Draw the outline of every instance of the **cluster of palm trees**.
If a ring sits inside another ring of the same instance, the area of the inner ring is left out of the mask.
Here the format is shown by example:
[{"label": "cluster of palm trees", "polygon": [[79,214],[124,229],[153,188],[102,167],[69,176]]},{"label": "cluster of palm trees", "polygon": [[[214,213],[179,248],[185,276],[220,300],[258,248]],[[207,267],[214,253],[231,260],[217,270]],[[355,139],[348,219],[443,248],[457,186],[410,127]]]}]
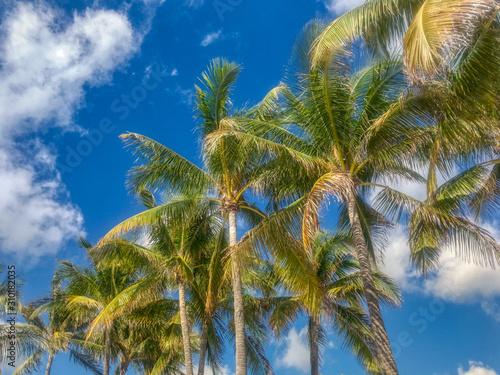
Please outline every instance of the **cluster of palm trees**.
[{"label": "cluster of palm trees", "polygon": [[[113,363],[118,375],[131,369],[140,374],[205,374],[206,364],[219,371],[228,345],[234,343],[236,375],[273,373],[265,351],[270,332],[278,337],[286,334],[300,316],[307,317],[311,374],[318,375],[327,329],[333,331],[369,374],[399,374],[382,317],[380,305],[399,306],[402,295],[395,281],[380,270],[389,229],[394,225],[404,225],[408,234],[409,258],[424,275],[438,267],[441,251],[453,251],[464,260],[491,267],[499,263],[500,246],[479,224],[496,210],[500,202],[499,167],[500,2],[493,0],[371,0],[329,24],[313,21],[306,25],[294,46],[282,82],[256,106],[236,108],[230,98],[242,67],[224,59],[213,59],[196,88],[196,110],[203,162],[202,168],[154,140],[132,132],[121,137],[138,159],[127,178],[130,190],[145,207],[144,211],[119,224],[94,246],[81,237],[79,244],[87,253],[87,266],[81,267],[64,260],[56,270],[50,296],[18,307],[26,322],[19,326],[17,346],[27,359],[15,372],[22,375],[38,370],[46,357],[46,375],[57,353],[69,352],[74,360],[96,374],[109,375]],[[404,182],[421,183],[427,195],[420,201],[393,188]],[[321,220],[331,200],[338,210],[336,231],[322,229]],[[7,343],[2,336],[2,351]]]}]

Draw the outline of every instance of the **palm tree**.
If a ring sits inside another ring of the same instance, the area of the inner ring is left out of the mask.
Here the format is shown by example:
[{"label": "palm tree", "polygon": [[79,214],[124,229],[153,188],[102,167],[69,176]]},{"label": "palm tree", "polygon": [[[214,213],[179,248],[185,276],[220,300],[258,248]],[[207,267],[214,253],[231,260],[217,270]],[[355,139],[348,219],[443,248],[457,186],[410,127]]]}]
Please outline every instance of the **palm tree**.
[{"label": "palm tree", "polygon": [[389,374],[398,374],[381,313],[373,279],[371,263],[376,261],[377,237],[389,226],[389,222],[369,205],[364,198],[369,188],[391,178],[399,178],[426,181],[408,167],[414,165],[417,145],[430,134],[420,130],[420,124],[428,118],[416,95],[406,89],[408,85],[401,61],[396,58],[371,61],[363,69],[355,70],[354,45],[333,46],[320,64],[312,65],[309,53],[311,45],[323,29],[318,23],[310,23],[295,45],[287,73],[286,82],[271,92],[263,102],[270,111],[281,111],[281,120],[251,119],[234,122],[208,139],[209,143],[216,143],[228,137],[237,137],[240,141],[240,148],[257,149],[279,157],[268,165],[260,180],[261,190],[269,192],[274,202],[289,201],[305,196],[300,202],[303,207],[303,237],[306,250],[310,253],[310,239],[317,229],[319,208],[333,195],[341,204],[341,216],[349,223],[356,249],[380,366]]},{"label": "palm tree", "polygon": [[[237,143],[223,141],[216,147],[204,151],[205,170],[200,168],[163,145],[147,137],[132,132],[122,136],[126,143],[140,158],[144,164],[136,167],[131,171],[129,182],[133,189],[138,190],[142,188],[174,192],[187,196],[201,196],[205,198],[193,198],[180,202],[175,206],[162,205],[150,210],[139,218],[134,217],[124,222],[122,226],[108,235],[113,236],[136,226],[145,224],[145,217],[152,222],[163,216],[182,221],[182,216],[179,212],[180,208],[194,199],[211,201],[222,213],[224,225],[229,224],[229,244],[233,250],[231,256],[231,268],[234,304],[236,355],[236,375],[243,375],[247,374],[247,359],[245,345],[245,324],[241,272],[241,255],[235,249],[238,242],[237,225],[237,217],[239,213],[252,226],[261,218],[265,216],[257,207],[246,199],[246,195],[257,176],[261,160],[252,153],[242,154],[233,149]],[[197,115],[201,120],[198,130],[202,140],[209,134],[223,127],[224,119],[239,112],[233,111],[229,97],[241,69],[239,65],[231,63],[224,59],[214,59],[201,79],[202,87],[197,87],[196,106]]]},{"label": "palm tree", "polygon": [[481,45],[477,41],[486,39],[498,43],[499,33],[499,17],[500,3],[496,0],[369,0],[360,6],[337,18],[323,31],[314,44],[313,53],[313,63],[317,63],[322,59],[322,55],[334,45],[344,44],[361,37],[375,51],[387,52],[391,44],[398,43],[403,39],[405,63],[413,76],[432,76],[453,66],[453,60],[463,56],[464,51]]},{"label": "palm tree", "polygon": [[[404,35],[404,59],[410,74],[428,103],[423,103],[429,113],[427,130],[431,136],[420,146],[428,169],[427,182],[427,198],[423,203],[392,191],[384,190],[380,206],[394,204],[394,207],[386,207],[387,212],[396,211],[400,205],[420,207],[410,220],[410,243],[413,261],[425,273],[436,265],[442,247],[453,242],[466,259],[472,259],[481,264],[495,264],[497,246],[483,229],[479,228],[469,217],[487,211],[485,203],[494,203],[498,198],[498,166],[494,166],[488,175],[486,167],[498,164],[498,128],[500,68],[500,21],[499,17],[500,5],[499,1],[441,1],[429,0],[409,1],[397,0],[393,1],[375,0],[368,2],[339,18],[329,25],[316,41],[312,53],[316,62],[332,45],[342,44],[361,36],[372,47],[383,47],[389,45],[390,40]],[[475,164],[470,171],[455,177],[440,188],[437,183],[438,172],[448,178],[456,165],[461,172],[471,164]],[[442,192],[453,188],[456,198]],[[480,243],[480,251],[475,251],[471,243]],[[486,158],[494,158],[488,164],[479,163]],[[469,194],[474,194],[475,198],[471,201]]]},{"label": "palm tree", "polygon": [[[320,362],[320,345],[325,343],[326,335],[321,323],[324,317],[330,322],[334,330],[342,339],[344,346],[352,352],[369,373],[380,373],[376,358],[373,353],[372,337],[362,305],[364,297],[361,277],[359,271],[359,264],[350,253],[352,240],[349,235],[339,232],[332,235],[321,231],[312,238],[312,261],[308,268],[320,281],[319,285],[323,292],[320,309],[320,314],[311,314],[305,302],[305,293],[289,297],[277,297],[270,319],[271,326],[281,335],[283,331],[290,327],[301,311],[306,312],[308,317],[308,330],[311,370],[311,375],[318,375]],[[395,282],[387,276],[375,270],[373,274],[378,297],[382,302],[393,305],[399,305],[401,301],[400,291]],[[286,285],[290,275],[286,269],[280,270],[278,267],[277,272]]]},{"label": "palm tree", "polygon": [[[26,360],[18,367],[14,373],[16,375],[30,374],[38,371],[42,365],[43,359],[47,358],[45,374],[50,375],[53,362],[56,355],[62,352],[69,352],[74,362],[97,375],[102,374],[102,369],[90,353],[86,352],[84,348],[79,347],[75,328],[68,319],[67,311],[64,304],[63,296],[55,289],[49,297],[39,299],[25,306],[20,306],[19,311],[26,322],[18,324],[16,333],[17,343],[21,348],[21,352],[27,355]],[[48,324],[40,317],[40,313],[47,313]]]},{"label": "palm tree", "polygon": [[[137,215],[133,218],[137,223],[144,216],[145,224],[142,229],[148,237],[151,249],[140,247],[127,247],[133,253],[124,255],[123,251],[118,254],[110,254],[106,246],[101,246],[93,251],[93,255],[101,262],[111,255],[111,260],[106,260],[106,264],[111,264],[124,256],[128,258],[139,257],[146,263],[148,270],[155,275],[159,273],[171,277],[177,287],[179,295],[179,310],[186,371],[186,375],[193,375],[193,366],[189,322],[186,293],[190,289],[190,285],[194,280],[194,269],[200,265],[200,259],[210,256],[211,245],[218,239],[221,232],[221,223],[218,216],[214,216],[209,201],[193,200],[194,205],[188,207],[184,206],[187,220],[167,220],[161,219],[153,225],[149,225],[149,210],[155,209],[157,205],[154,195],[145,188],[139,191],[139,199],[148,210],[142,215]],[[164,207],[172,206],[187,201],[189,197],[171,197],[165,202]],[[119,224],[113,231],[119,230],[123,224]],[[190,294],[197,293],[193,289]]]},{"label": "palm tree", "polygon": [[[80,239],[80,245],[88,250],[90,266],[78,267],[69,261],[57,261],[62,265],[56,270],[53,281],[54,285],[63,290],[70,316],[77,326],[86,326],[86,332],[84,344],[90,344],[89,340],[93,339],[95,343],[102,342],[93,346],[98,350],[104,351],[104,358],[103,375],[109,375],[113,346],[117,333],[123,324],[127,324],[125,318],[133,309],[160,298],[158,290],[153,291],[151,287],[151,280],[141,278],[141,269],[134,264],[125,262],[115,263],[109,267],[99,267],[92,255],[90,243],[84,239]],[[123,247],[138,245],[122,240],[117,240],[108,246]],[[119,345],[116,350],[120,351]]]},{"label": "palm tree", "polygon": [[[198,374],[204,374],[206,359],[215,371],[220,370],[224,348],[224,336],[234,336],[234,299],[232,294],[231,277],[226,276],[231,273],[230,250],[227,245],[227,232],[221,225],[219,209],[214,211],[213,202],[206,200],[193,200],[169,197],[162,207],[163,211],[167,210],[172,215],[159,221],[152,220],[150,210],[157,206],[151,193],[142,190],[140,194],[142,203],[152,208],[118,225],[101,240],[102,244],[92,250],[94,258],[104,265],[109,265],[124,259],[141,264],[149,264],[149,272],[168,274],[178,288],[179,274],[186,280],[186,286],[190,293],[190,303],[192,320],[200,325],[200,348]],[[270,374],[271,366],[265,355],[263,344],[266,336],[261,313],[264,302],[244,290],[243,298],[245,311],[250,311],[245,316],[245,344],[248,355],[247,360],[253,373]],[[130,247],[116,251],[106,245],[108,240],[112,240],[115,233],[146,233],[153,248]],[[245,265],[242,275],[243,284],[251,285],[253,290],[262,291],[266,283],[261,280],[264,276],[259,272],[258,259],[245,257],[242,261]],[[179,213],[175,205],[181,205],[182,211],[189,216],[176,221]],[[144,321],[142,316],[138,321]]]},{"label": "palm tree", "polygon": [[402,222],[409,227],[409,241],[411,253],[411,258],[416,267],[425,275],[431,270],[436,269],[443,249],[451,249],[459,256],[466,261],[473,261],[479,265],[493,267],[500,263],[500,245],[483,229],[471,220],[471,206],[480,188],[486,186],[490,173],[487,167],[480,165],[476,165],[462,172],[431,191],[426,199],[422,201],[388,187],[384,188],[376,197],[376,206],[393,220]]}]

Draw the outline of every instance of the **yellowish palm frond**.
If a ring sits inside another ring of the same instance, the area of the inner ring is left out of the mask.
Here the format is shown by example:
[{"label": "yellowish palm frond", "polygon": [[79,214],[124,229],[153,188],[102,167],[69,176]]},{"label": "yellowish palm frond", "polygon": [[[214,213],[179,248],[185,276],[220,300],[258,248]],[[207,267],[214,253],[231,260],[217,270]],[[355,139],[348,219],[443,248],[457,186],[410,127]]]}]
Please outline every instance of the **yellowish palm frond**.
[{"label": "yellowish palm frond", "polygon": [[441,66],[456,53],[466,46],[473,40],[473,36],[479,27],[489,27],[489,20],[493,20],[500,9],[498,1],[494,0],[426,0],[420,8],[409,27],[404,39],[404,60],[411,74],[424,73],[431,76],[440,70]]}]

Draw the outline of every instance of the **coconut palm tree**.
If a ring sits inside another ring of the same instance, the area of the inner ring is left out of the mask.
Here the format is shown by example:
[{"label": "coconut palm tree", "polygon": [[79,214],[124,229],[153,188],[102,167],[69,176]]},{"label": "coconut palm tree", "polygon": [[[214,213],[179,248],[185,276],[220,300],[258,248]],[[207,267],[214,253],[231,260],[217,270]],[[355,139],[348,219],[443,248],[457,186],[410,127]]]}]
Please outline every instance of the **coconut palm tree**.
[{"label": "coconut palm tree", "polygon": [[489,40],[498,43],[499,33],[499,18],[500,2],[496,0],[369,0],[360,6],[338,17],[323,31],[314,44],[313,53],[313,63],[318,63],[324,54],[334,45],[344,44],[361,37],[367,45],[378,51],[387,52],[391,44],[400,43],[403,39],[405,63],[413,76],[433,76],[453,66],[453,61],[466,50],[479,46],[478,40]]},{"label": "coconut palm tree", "polygon": [[[225,336],[234,336],[234,301],[231,284],[231,272],[230,251],[228,246],[227,231],[221,225],[220,209],[213,201],[186,197],[168,197],[166,202],[161,206],[157,206],[153,194],[143,189],[139,193],[141,202],[150,209],[118,225],[103,238],[101,245],[92,250],[94,256],[100,263],[109,265],[124,259],[146,264],[149,262],[148,272],[169,274],[177,287],[181,276],[185,281],[185,287],[189,292],[191,300],[189,306],[191,311],[189,321],[200,326],[200,349],[198,374],[203,375],[207,359],[214,372],[221,368]],[[261,315],[255,313],[261,310],[258,299],[244,289],[243,298],[245,311],[249,310],[248,304],[251,304],[253,313],[245,317],[246,332],[245,341],[249,364],[253,373],[269,374],[271,367],[265,356],[263,345],[265,334]],[[106,241],[113,240],[117,233],[138,235],[139,233],[147,235],[152,249],[140,247],[128,247],[129,253],[114,250],[106,245]],[[258,279],[261,274],[255,267],[256,259],[243,259],[246,265],[242,275],[244,283],[251,285],[255,291],[257,285],[265,286]],[[169,212],[158,220],[151,210],[161,207],[162,212]]]},{"label": "coconut palm tree", "polygon": [[[270,319],[271,326],[281,335],[294,321],[302,311],[307,313],[311,371],[312,375],[318,375],[320,364],[320,345],[325,343],[326,335],[321,323],[325,318],[330,324],[332,328],[341,338],[345,347],[352,352],[369,373],[380,373],[380,369],[373,351],[372,335],[362,305],[364,299],[362,281],[359,271],[359,263],[350,255],[352,239],[348,234],[339,232],[332,235],[320,230],[312,239],[312,261],[308,268],[320,281],[319,285],[323,292],[319,314],[309,314],[308,307],[305,303],[305,293],[289,297],[277,297]],[[373,275],[377,290],[378,298],[383,302],[390,305],[398,305],[402,302],[400,292],[396,283],[386,275],[378,271],[374,271]],[[288,271],[277,268],[277,272],[286,285],[289,278]]]},{"label": "coconut palm tree", "polygon": [[[472,221],[471,206],[480,189],[487,187],[490,176],[490,172],[486,166],[476,165],[464,171],[432,190],[425,200],[421,201],[389,187],[384,187],[376,197],[375,203],[377,208],[396,221],[403,222],[409,228],[409,241],[412,262],[425,275],[431,270],[435,270],[439,263],[439,258],[443,250],[450,249],[466,261],[472,261],[482,266],[494,267],[500,263],[500,245],[491,237],[489,233]],[[496,182],[492,189],[497,189]]]},{"label": "coconut palm tree", "polygon": [[415,159],[418,144],[431,136],[419,126],[430,116],[422,109],[419,97],[409,90],[403,63],[397,58],[368,61],[367,65],[359,69],[353,53],[361,51],[358,45],[333,46],[320,64],[312,65],[310,58],[309,49],[323,28],[317,23],[310,23],[296,43],[290,62],[285,83],[271,92],[263,101],[270,111],[281,111],[281,120],[268,120],[262,118],[234,121],[224,129],[208,137],[208,148],[229,136],[240,139],[239,147],[267,152],[278,157],[268,164],[259,181],[262,191],[267,191],[274,202],[289,201],[305,196],[300,200],[303,211],[302,231],[306,251],[310,253],[310,240],[317,229],[319,209],[330,197],[334,197],[341,203],[341,218],[347,219],[356,247],[356,256],[359,262],[379,362],[387,374],[398,374],[381,313],[372,274],[371,262],[376,261],[377,237],[389,226],[389,222],[367,204],[366,194],[371,187],[395,177],[426,182],[409,168],[417,163]]},{"label": "coconut palm tree", "polygon": [[[127,247],[133,252],[129,254],[119,253],[109,253],[109,246],[100,246],[93,251],[93,256],[109,265],[123,257],[132,258],[141,258],[150,272],[163,274],[167,277],[171,277],[172,281],[177,287],[179,295],[179,310],[183,341],[186,375],[193,375],[193,364],[190,337],[190,320],[188,314],[186,292],[192,294],[196,291],[190,291],[190,285],[194,279],[194,268],[200,265],[200,259],[212,255],[207,251],[212,250],[210,246],[218,239],[221,232],[221,222],[218,216],[214,215],[209,201],[192,200],[193,204],[190,208],[184,207],[189,216],[184,220],[175,221],[162,218],[152,225],[148,224],[149,212],[145,211],[145,226],[136,228],[143,231],[148,239],[151,249],[147,249],[143,247]],[[154,195],[145,188],[139,191],[139,199],[148,210],[158,208]],[[190,199],[186,197],[170,197],[164,206],[172,206]],[[137,222],[141,219],[141,214],[134,217]],[[114,230],[119,230],[120,224]]]},{"label": "coconut palm tree", "polygon": [[[62,289],[65,296],[69,316],[77,326],[86,326],[84,344],[97,343],[93,346],[97,351],[101,350],[104,359],[103,374],[109,375],[112,352],[117,355],[121,348],[112,346],[116,341],[117,333],[123,324],[127,324],[125,318],[133,310],[153,300],[159,299],[162,288],[155,289],[151,287],[152,280],[141,278],[141,268],[134,264],[124,261],[115,263],[108,267],[100,267],[92,256],[90,243],[84,239],[80,239],[80,246],[86,248],[89,256],[90,266],[78,267],[69,261],[57,261],[61,264],[56,271],[53,280],[55,286]],[[139,245],[123,240],[117,240],[107,246],[122,247],[133,247]]]},{"label": "coconut palm tree", "polygon": [[[485,266],[494,266],[499,258],[499,247],[487,232],[473,221],[486,212],[498,201],[498,161],[498,128],[500,72],[500,28],[495,18],[484,20],[484,25],[467,24],[471,29],[465,35],[459,26],[454,29],[455,33],[464,34],[456,37],[460,42],[460,53],[450,48],[439,68],[426,66],[420,69],[427,79],[413,88],[421,97],[421,105],[428,114],[428,120],[421,128],[431,136],[420,139],[419,153],[422,163],[427,170],[426,182],[427,192],[426,199],[419,201],[387,187],[382,190],[378,200],[378,207],[395,219],[404,218],[403,222],[409,225],[411,257],[414,263],[424,274],[437,267],[440,252],[451,245],[463,259]],[[444,13],[454,13],[467,2],[457,2],[453,10],[436,9],[444,5],[430,2],[418,12],[435,12],[441,17]],[[476,11],[486,10],[484,3],[476,2]],[[450,180],[438,186],[438,175]],[[471,16],[478,22],[480,14],[472,12]],[[476,26],[481,29],[475,33],[470,33]],[[457,20],[451,20],[450,25],[454,24]],[[413,210],[409,217],[409,209]]]},{"label": "coconut palm tree", "polygon": [[[234,304],[236,354],[236,375],[243,375],[247,373],[247,359],[245,345],[245,325],[243,297],[241,277],[241,256],[237,251],[238,236],[237,216],[241,215],[251,227],[265,216],[258,207],[247,200],[246,196],[258,174],[261,161],[254,153],[240,154],[233,148],[237,143],[224,140],[216,147],[203,151],[205,169],[200,168],[163,145],[147,137],[132,132],[121,136],[139,157],[143,164],[132,169],[129,180],[130,185],[135,191],[142,188],[174,192],[187,196],[205,198],[190,198],[175,205],[162,205],[150,210],[139,217],[134,217],[123,223],[119,230],[111,231],[109,235],[116,235],[138,225],[144,225],[147,217],[153,221],[163,216],[182,221],[182,205],[191,204],[193,200],[207,200],[213,203],[222,214],[224,224],[229,226],[229,244],[234,250],[231,255],[231,269]],[[209,134],[221,128],[225,118],[237,113],[231,106],[230,95],[241,69],[239,65],[231,63],[224,59],[215,59],[201,76],[202,87],[196,87],[196,113],[201,122],[198,128],[202,140]]]},{"label": "coconut palm tree", "polygon": [[[23,353],[28,356],[25,360],[13,373],[17,375],[30,374],[38,371],[42,365],[44,358],[47,358],[45,374],[50,375],[54,358],[60,353],[69,352],[70,356],[74,362],[82,366],[87,370],[98,375],[102,374],[102,369],[99,364],[90,353],[78,345],[77,329],[68,319],[68,315],[64,303],[63,296],[55,289],[49,297],[41,298],[25,306],[19,307],[19,311],[26,323],[18,323],[16,335],[17,343]],[[39,315],[43,313],[47,313],[48,325]]]}]

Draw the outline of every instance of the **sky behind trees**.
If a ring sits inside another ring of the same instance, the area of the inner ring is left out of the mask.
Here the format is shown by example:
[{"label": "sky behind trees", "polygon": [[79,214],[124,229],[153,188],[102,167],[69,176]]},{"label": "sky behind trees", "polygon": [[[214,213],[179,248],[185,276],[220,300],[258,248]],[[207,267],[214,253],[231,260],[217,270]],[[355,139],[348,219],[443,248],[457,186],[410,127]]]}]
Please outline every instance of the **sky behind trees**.
[{"label": "sky behind trees", "polygon": [[[134,160],[117,136],[126,131],[139,132],[159,141],[193,160],[197,160],[199,148],[194,131],[193,105],[194,83],[211,59],[220,55],[244,65],[233,97],[238,105],[255,104],[280,81],[294,39],[308,21],[316,17],[332,19],[362,1],[277,0],[273,1],[200,0],[60,1],[4,1],[0,2],[0,119],[0,251],[6,264],[15,264],[26,282],[24,293],[27,300],[45,294],[58,258],[82,264],[84,252],[76,247],[76,236],[84,232],[94,243],[116,224],[142,210],[125,189],[125,175]],[[402,284],[405,300],[402,310],[384,312],[387,328],[402,374],[444,374],[492,375],[500,373],[498,349],[500,342],[500,272],[466,264],[446,253],[441,257],[441,270],[424,280],[410,269],[405,234],[397,228],[391,232],[390,245],[386,252],[386,271]],[[270,343],[268,350],[277,374],[300,374],[308,372],[305,320],[300,320],[286,339]],[[324,373],[362,375],[362,370],[350,356],[343,352],[332,335],[324,354]],[[54,362],[53,374],[84,373],[81,369],[64,360]],[[416,197],[425,195],[425,187],[406,185],[397,188]],[[499,240],[500,234],[497,220],[483,224]],[[232,353],[227,354],[227,374],[234,372]]]}]

